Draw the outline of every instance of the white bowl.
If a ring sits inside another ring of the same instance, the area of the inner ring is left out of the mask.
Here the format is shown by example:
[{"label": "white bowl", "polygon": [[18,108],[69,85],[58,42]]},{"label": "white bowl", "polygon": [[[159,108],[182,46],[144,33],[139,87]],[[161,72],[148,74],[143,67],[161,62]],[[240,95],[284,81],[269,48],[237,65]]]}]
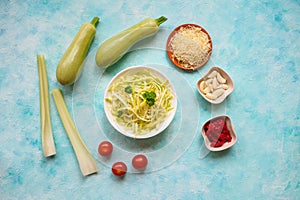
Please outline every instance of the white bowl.
[{"label": "white bowl", "polygon": [[[227,149],[231,147],[236,143],[237,139],[237,137],[231,120],[229,116],[225,115],[219,115],[221,116],[217,116],[210,119],[205,122],[202,127],[202,136],[204,139],[205,146],[211,151],[221,151]],[[231,137],[231,141],[229,142],[225,142],[222,146],[218,147],[214,147],[212,144],[212,142],[206,134],[206,132],[205,128],[207,124],[218,119],[221,119],[225,121],[227,128]]]},{"label": "white bowl", "polygon": [[[159,71],[153,68],[146,66],[134,66],[125,69],[116,74],[109,83],[106,88],[104,96],[104,110],[107,118],[110,123],[117,131],[126,136],[129,137],[137,139],[144,139],[152,137],[157,135],[166,129],[169,125],[173,119],[175,115],[177,107],[177,99],[175,89],[168,78],[163,74]],[[169,111],[168,112],[167,116],[163,119],[161,123],[151,130],[150,130],[146,133],[137,134],[131,129],[125,127],[117,121],[115,115],[114,117],[111,111],[111,104],[106,101],[107,97],[109,97],[109,88],[110,88],[112,84],[116,83],[116,81],[120,80],[121,77],[128,75],[132,75],[140,72],[145,70],[148,70],[151,74],[156,76],[160,80],[163,82],[168,81],[168,86],[167,86],[173,97],[171,103],[173,109]]]},{"label": "white bowl", "polygon": [[[234,84],[231,78],[228,73],[225,72],[222,68],[215,66],[210,69],[207,74],[205,74],[202,78],[198,80],[196,86],[199,92],[202,96],[204,99],[213,104],[219,104],[223,102],[226,98],[229,95],[233,92],[234,88]],[[208,78],[208,77],[213,71],[217,71],[226,81],[226,83],[228,87],[222,95],[215,99],[211,99],[207,98],[207,97],[201,90],[201,86],[200,86],[202,81],[206,81]]]}]

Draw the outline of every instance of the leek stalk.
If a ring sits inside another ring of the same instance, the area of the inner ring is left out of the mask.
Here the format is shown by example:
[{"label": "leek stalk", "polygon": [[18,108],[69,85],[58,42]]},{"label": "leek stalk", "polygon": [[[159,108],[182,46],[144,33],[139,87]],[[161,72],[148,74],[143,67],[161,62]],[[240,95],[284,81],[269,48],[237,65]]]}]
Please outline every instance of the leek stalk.
[{"label": "leek stalk", "polygon": [[65,102],[64,98],[60,89],[58,88],[52,90],[52,95],[54,99],[56,106],[62,122],[69,138],[75,152],[81,171],[84,176],[92,174],[97,172],[98,168],[94,159],[88,150],[80,136],[80,135],[70,115]]},{"label": "leek stalk", "polygon": [[52,156],[56,154],[56,152],[52,131],[51,124],[50,111],[49,92],[48,85],[48,81],[46,67],[44,55],[40,54],[38,56],[37,54],[38,70],[40,89],[40,119],[41,127],[42,143],[42,147],[45,158],[46,157]]}]

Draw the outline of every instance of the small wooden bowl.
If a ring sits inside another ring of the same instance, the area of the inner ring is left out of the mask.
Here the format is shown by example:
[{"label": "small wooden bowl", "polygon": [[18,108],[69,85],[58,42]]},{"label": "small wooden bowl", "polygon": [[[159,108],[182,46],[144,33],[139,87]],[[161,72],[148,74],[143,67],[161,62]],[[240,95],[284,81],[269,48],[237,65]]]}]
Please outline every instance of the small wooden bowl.
[{"label": "small wooden bowl", "polygon": [[[199,92],[202,96],[205,99],[209,102],[213,104],[219,104],[223,102],[226,98],[229,95],[233,92],[234,88],[234,84],[231,78],[228,73],[227,73],[222,69],[220,67],[216,67],[216,66],[210,69],[207,74],[205,74],[202,78],[197,81],[196,86]],[[201,81],[203,81],[207,80],[209,74],[214,71],[214,70],[218,72],[222,77],[226,79],[226,84],[228,85],[228,89],[226,90],[225,90],[224,94],[220,96],[216,99],[213,100],[206,97],[206,96],[200,89],[200,85]]]},{"label": "small wooden bowl", "polygon": [[[174,29],[169,36],[167,42],[166,48],[168,56],[172,63],[178,67],[182,69],[192,71],[190,70],[195,70],[203,66],[209,59],[212,53],[212,41],[210,36],[206,30],[202,27],[198,25],[194,24],[183,24]],[[179,29],[183,27],[188,27],[188,26],[192,27],[196,27],[201,28],[201,31],[207,35],[209,40],[210,48],[210,50],[207,55],[206,59],[202,60],[204,61],[200,63],[196,66],[193,66],[191,65],[188,67],[183,66],[176,58],[177,57],[173,56],[173,50],[171,46],[171,41],[172,37],[176,34]]]},{"label": "small wooden bowl", "polygon": [[[221,151],[227,149],[231,147],[236,143],[237,139],[237,137],[232,124],[230,117],[229,117],[225,115],[219,115],[221,116],[217,116],[210,119],[205,122],[202,127],[202,136],[204,139],[205,146],[211,151]],[[228,129],[230,131],[230,135],[232,139],[231,138],[231,142],[226,142],[220,147],[213,147],[211,146],[211,142],[208,138],[206,134],[204,129],[205,125],[211,121],[216,120],[218,119],[224,119]]]}]

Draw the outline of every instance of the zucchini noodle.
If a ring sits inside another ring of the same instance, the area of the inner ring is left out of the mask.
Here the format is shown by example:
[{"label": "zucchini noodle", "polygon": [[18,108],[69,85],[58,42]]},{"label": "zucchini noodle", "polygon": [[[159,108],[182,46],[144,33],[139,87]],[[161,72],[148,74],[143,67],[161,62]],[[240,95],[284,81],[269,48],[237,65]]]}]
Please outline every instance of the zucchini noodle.
[{"label": "zucchini noodle", "polygon": [[[134,73],[124,75],[115,80],[109,88],[108,88],[105,100],[108,104],[112,115],[114,117],[118,124],[125,128],[125,130],[131,130],[135,134],[146,134],[159,126],[166,118],[171,110],[175,108],[172,107],[172,101],[174,97],[170,90],[170,86],[168,80],[162,81],[148,70],[145,70]],[[149,105],[144,94],[150,92],[155,93],[154,104]]]}]

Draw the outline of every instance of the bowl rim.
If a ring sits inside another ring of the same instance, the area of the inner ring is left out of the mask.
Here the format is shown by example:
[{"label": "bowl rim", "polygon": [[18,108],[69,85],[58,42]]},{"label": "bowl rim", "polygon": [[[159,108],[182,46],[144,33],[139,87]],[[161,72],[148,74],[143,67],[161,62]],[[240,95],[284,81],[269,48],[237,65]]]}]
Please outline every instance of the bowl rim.
[{"label": "bowl rim", "polygon": [[[222,151],[227,149],[233,146],[237,141],[237,136],[233,126],[231,118],[227,115],[218,115],[213,117],[212,117],[204,122],[202,125],[201,132],[201,134],[204,140],[205,145],[208,150],[216,152],[218,151]],[[210,145],[211,143],[205,133],[204,128],[205,124],[206,124],[212,120],[218,119],[219,118],[225,118],[225,122],[226,122],[228,129],[229,127],[231,138],[232,136],[232,141],[228,143],[229,142],[224,143],[221,147],[211,147]]]},{"label": "bowl rim", "polygon": [[[191,23],[187,23],[178,26],[172,31],[168,37],[166,45],[166,48],[167,54],[172,63],[179,68],[184,70],[191,71],[196,70],[200,68],[206,64],[211,56],[213,48],[212,40],[211,37],[207,31],[202,26],[195,24]],[[209,40],[211,50],[210,48],[210,50],[205,60],[198,65],[196,66],[192,66],[189,68],[185,67],[179,63],[177,59],[173,56],[173,53],[171,45],[171,40],[178,30],[183,27],[188,27],[186,26],[198,27],[196,28],[201,28],[201,31],[207,35]]]},{"label": "bowl rim", "polygon": [[[159,71],[159,70],[149,66],[143,65],[135,65],[126,68],[122,70],[115,75],[113,77],[107,85],[104,92],[104,99],[103,97],[104,105],[103,103],[104,110],[106,117],[111,125],[115,129],[121,134],[127,137],[135,139],[146,139],[151,138],[163,132],[171,123],[175,117],[176,111],[177,111],[178,101],[175,88],[168,77],[163,73]],[[155,74],[168,81],[169,88],[172,93],[174,98],[173,99],[172,104],[174,108],[170,112],[167,117],[167,120],[166,120],[160,125],[158,129],[155,129],[149,133],[145,134],[137,135],[132,134],[134,133],[129,133],[124,129],[123,129],[121,125],[119,125],[111,114],[108,107],[107,103],[105,99],[107,96],[110,85],[121,76],[135,70],[145,70],[145,69],[155,73]]]},{"label": "bowl rim", "polygon": [[[216,66],[214,66],[210,68],[208,72],[204,75],[196,82],[196,86],[198,91],[205,100],[213,104],[219,104],[223,102],[234,90],[234,83],[231,77],[225,70],[220,67]],[[200,84],[202,80],[206,79],[207,76],[214,70],[215,70],[221,74],[226,80],[229,87],[227,90],[225,90],[224,94],[217,98],[218,99],[213,100],[208,98],[201,92],[200,88]]]}]

